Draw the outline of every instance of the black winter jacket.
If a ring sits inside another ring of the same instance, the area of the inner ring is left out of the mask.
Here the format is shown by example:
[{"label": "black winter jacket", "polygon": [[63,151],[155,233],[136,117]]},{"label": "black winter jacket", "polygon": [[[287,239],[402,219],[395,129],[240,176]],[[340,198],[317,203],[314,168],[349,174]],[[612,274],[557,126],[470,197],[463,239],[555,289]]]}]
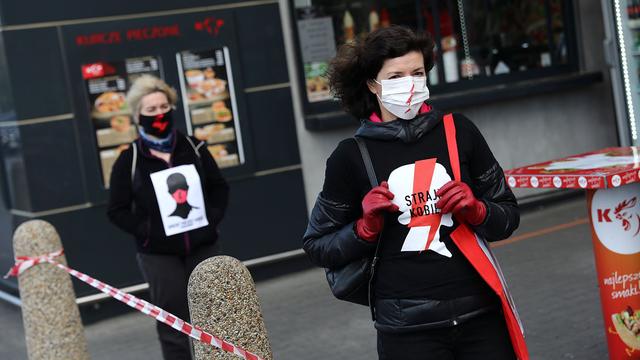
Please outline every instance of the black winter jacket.
[{"label": "black winter jacket", "polygon": [[[136,166],[133,178],[131,173],[133,157],[132,147],[122,152],[113,166],[110,182],[110,199],[107,213],[110,220],[121,229],[135,237],[138,252],[145,253],[183,255],[188,254],[201,245],[216,243],[218,236],[217,228],[224,215],[228,200],[228,186],[214,160],[208,151],[205,143],[177,132],[174,146],[169,164],[162,160],[151,155],[147,146],[139,139],[133,143],[137,150]],[[208,226],[166,237],[150,174],[176,166],[194,164],[200,176],[208,222]]]},{"label": "black winter jacket", "polygon": [[[375,249],[375,244],[359,239],[354,230],[355,221],[361,216],[361,199],[371,188],[367,185],[365,171],[362,160],[354,158],[351,166],[354,172],[362,172],[363,180],[350,201],[340,202],[326,194],[327,179],[325,179],[325,188],[319,196],[311,213],[307,230],[303,238],[303,248],[309,256],[312,262],[318,266],[328,268],[339,268],[357,259],[372,255]],[[496,306],[497,298],[489,298],[484,294],[473,297],[462,297],[451,303],[444,301],[429,301],[410,299],[390,299],[376,300],[376,326],[379,330],[399,332],[444,325],[457,323]],[[483,223],[472,228],[489,241],[500,240],[509,237],[519,224],[519,212],[514,195],[506,184],[503,172],[498,163],[493,159],[494,163],[485,170],[468,181],[476,197],[486,204],[487,215]],[[400,120],[384,123],[373,123],[365,119],[355,135],[368,139],[395,141],[400,141],[409,145],[436,127],[441,127],[443,114],[435,109],[410,121]],[[454,114],[456,121],[467,120],[462,115]],[[455,309],[450,312],[441,309]],[[459,142],[458,149],[463,146]],[[346,142],[354,142],[348,139],[341,146]]]}]

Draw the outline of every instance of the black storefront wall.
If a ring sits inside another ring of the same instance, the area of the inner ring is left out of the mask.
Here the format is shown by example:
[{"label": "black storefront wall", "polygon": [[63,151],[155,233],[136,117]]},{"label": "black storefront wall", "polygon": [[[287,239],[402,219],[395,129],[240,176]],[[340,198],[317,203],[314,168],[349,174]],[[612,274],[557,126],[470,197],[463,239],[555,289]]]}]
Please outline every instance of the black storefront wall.
[{"label": "black storefront wall", "polygon": [[[240,68],[238,43],[235,33],[234,15],[231,10],[211,13],[201,13],[156,17],[113,22],[94,23],[64,27],[61,32],[67,58],[65,67],[72,70],[69,74],[73,103],[80,133],[89,135],[80,137],[81,148],[95,148],[90,115],[92,100],[88,99],[82,69],[84,64],[90,64],[104,61],[108,62],[149,56],[158,60],[160,76],[175,88],[180,90],[180,84],[177,54],[183,51],[203,51],[228,47],[234,83],[238,94],[245,87],[243,81],[243,72],[232,70]],[[104,202],[109,194],[103,190],[100,171],[87,173],[89,178],[87,182],[90,202]],[[243,141],[247,154],[252,153],[251,132],[244,126],[247,112],[245,96],[236,96],[237,108]],[[248,156],[243,166],[231,168],[226,171],[226,176],[242,176],[255,172],[255,162]],[[182,108],[186,99],[182,99],[175,112],[175,118],[182,131],[186,133],[187,120]],[[197,30],[194,25],[207,19],[214,24],[210,33],[207,29]],[[85,168],[90,168],[95,162],[94,154],[85,152],[83,158]],[[218,28],[214,25],[219,21],[223,24]]]},{"label": "black storefront wall", "polygon": [[[57,5],[48,12],[27,13],[26,3],[2,4],[2,35],[7,62],[0,82],[11,90],[13,96],[9,112],[15,116],[0,117],[3,139],[1,151],[3,207],[0,216],[3,225],[0,243],[0,271],[12,264],[11,234],[17,225],[32,218],[41,218],[54,224],[60,233],[69,262],[73,267],[118,286],[131,285],[143,281],[136,267],[132,239],[109,223],[105,215],[108,190],[104,188],[96,137],[91,120],[87,87],[81,68],[86,64],[149,56],[159,59],[161,77],[180,90],[177,54],[183,51],[202,51],[226,48],[235,90],[235,107],[244,150],[244,164],[222,170],[231,184],[231,200],[227,215],[220,228],[223,252],[244,260],[252,259],[300,248],[299,239],[306,223],[306,207],[281,28],[278,5],[276,1],[229,2],[207,3],[195,1],[181,2],[181,6],[209,6],[173,9],[174,2],[126,2],[95,14],[98,5],[85,2],[64,12]],[[187,132],[186,118],[180,102],[176,114],[178,126]],[[0,282],[2,288],[15,291],[16,280]],[[219,26],[210,31],[201,25],[207,19]],[[128,16],[101,19],[92,17],[124,14]],[[91,292],[86,287],[78,286],[79,295]],[[40,26],[31,22],[61,21]]]}]

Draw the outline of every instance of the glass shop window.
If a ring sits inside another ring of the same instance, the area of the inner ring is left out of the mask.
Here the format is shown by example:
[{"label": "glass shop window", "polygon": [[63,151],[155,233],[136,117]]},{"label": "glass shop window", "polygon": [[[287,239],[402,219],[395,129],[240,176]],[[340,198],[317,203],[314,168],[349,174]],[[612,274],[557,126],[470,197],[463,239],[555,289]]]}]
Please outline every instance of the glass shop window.
[{"label": "glass shop window", "polygon": [[301,73],[306,89],[307,103],[331,101],[328,85],[324,75],[329,61],[336,53],[338,47],[378,28],[396,24],[431,33],[435,43],[435,66],[429,75],[429,83],[434,89],[434,93],[442,93],[554,75],[559,73],[575,71],[577,67],[572,19],[572,2],[568,0],[409,0],[389,1],[292,0],[292,7],[296,28]]}]

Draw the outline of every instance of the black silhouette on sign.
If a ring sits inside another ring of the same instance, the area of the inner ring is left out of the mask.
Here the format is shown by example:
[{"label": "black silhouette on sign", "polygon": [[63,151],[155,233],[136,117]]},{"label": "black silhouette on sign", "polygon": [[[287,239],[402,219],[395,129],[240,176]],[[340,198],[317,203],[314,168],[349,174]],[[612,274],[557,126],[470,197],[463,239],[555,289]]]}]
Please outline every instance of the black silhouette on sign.
[{"label": "black silhouette on sign", "polygon": [[176,209],[168,216],[177,216],[186,219],[189,215],[192,209],[197,208],[189,204],[187,200],[189,187],[186,179],[184,175],[180,173],[174,173],[167,178],[167,182],[168,190],[172,197],[176,202]]}]

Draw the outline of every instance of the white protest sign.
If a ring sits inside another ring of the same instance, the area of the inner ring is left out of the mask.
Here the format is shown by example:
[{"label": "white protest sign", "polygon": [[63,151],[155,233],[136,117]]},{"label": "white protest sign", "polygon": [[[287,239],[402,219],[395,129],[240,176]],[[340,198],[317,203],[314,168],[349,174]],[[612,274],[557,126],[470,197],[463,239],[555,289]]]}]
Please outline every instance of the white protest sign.
[{"label": "white protest sign", "polygon": [[432,158],[401,166],[392,171],[388,178],[389,189],[395,196],[392,201],[402,213],[398,218],[399,223],[408,227],[409,231],[404,241],[401,251],[406,252],[431,250],[441,255],[451,258],[452,255],[440,238],[441,226],[453,227],[452,213],[442,214],[436,203],[440,198],[435,193],[451,179],[444,166],[438,163],[435,158]]},{"label": "white protest sign", "polygon": [[207,226],[208,222],[206,214],[203,193],[200,178],[194,165],[191,164],[178,166],[154,173],[150,175],[156,196],[165,232],[167,236],[183,233],[191,230]]}]

